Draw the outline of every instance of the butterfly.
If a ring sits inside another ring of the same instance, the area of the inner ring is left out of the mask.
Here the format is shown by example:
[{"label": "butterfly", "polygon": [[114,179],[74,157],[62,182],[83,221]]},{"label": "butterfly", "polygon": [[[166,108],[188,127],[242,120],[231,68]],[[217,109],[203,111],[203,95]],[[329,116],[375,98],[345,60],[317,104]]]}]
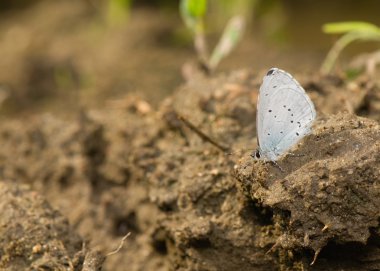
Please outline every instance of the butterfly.
[{"label": "butterfly", "polygon": [[311,127],[316,117],[316,112],[313,103],[299,83],[288,73],[278,68],[271,68],[264,77],[259,92],[259,96],[257,106],[257,112],[256,119],[258,146],[257,150],[253,152],[251,156],[255,158],[274,162],[291,148],[306,135],[311,132]]}]

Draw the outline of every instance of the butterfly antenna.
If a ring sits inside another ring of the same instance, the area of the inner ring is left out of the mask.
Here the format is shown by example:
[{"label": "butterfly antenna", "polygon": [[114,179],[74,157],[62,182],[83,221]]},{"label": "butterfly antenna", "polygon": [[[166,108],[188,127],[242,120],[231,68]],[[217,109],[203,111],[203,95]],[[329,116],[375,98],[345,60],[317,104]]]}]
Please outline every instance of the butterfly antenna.
[{"label": "butterfly antenna", "polygon": [[196,133],[199,137],[213,145],[222,151],[226,153],[229,152],[230,148],[226,146],[220,144],[216,141],[207,135],[203,132],[197,127],[193,124],[187,119],[183,116],[179,114],[176,111],[177,118],[183,122],[189,129]]}]

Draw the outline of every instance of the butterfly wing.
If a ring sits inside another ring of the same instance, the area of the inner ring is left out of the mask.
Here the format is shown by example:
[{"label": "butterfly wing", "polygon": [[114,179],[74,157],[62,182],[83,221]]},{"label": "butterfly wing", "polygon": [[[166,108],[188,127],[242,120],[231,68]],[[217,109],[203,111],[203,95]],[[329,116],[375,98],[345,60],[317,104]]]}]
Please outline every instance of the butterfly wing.
[{"label": "butterfly wing", "polygon": [[263,158],[270,160],[275,160],[294,145],[304,136],[310,133],[311,126],[316,116],[316,113],[312,102],[298,82],[289,74],[279,69],[274,68],[270,70],[264,78],[263,83],[260,89],[258,105],[257,122],[258,140],[261,153]]}]

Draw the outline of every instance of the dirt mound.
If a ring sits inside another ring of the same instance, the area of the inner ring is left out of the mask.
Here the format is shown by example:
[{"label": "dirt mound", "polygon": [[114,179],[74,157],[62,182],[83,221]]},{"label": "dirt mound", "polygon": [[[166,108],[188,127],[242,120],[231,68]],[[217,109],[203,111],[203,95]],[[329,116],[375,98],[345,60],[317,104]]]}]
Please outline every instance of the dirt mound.
[{"label": "dirt mound", "polygon": [[[255,108],[257,93],[264,71],[258,74],[247,71],[238,71],[211,78],[195,77],[164,102],[156,113],[147,103],[136,97],[128,97],[99,111],[84,111],[74,121],[64,121],[51,116],[40,116],[26,121],[10,121],[1,123],[0,134],[2,145],[0,152],[1,165],[0,175],[2,179],[28,184],[41,193],[68,218],[76,231],[105,253],[115,249],[124,235],[132,232],[120,252],[107,258],[103,266],[108,270],[158,270],[250,270],[307,269],[313,258],[313,252],[323,248],[314,268],[333,270],[336,266],[358,271],[357,264],[363,260],[365,268],[377,267],[380,252],[376,250],[379,228],[377,224],[379,203],[375,197],[378,193],[378,124],[374,121],[359,118],[348,114],[331,116],[339,111],[353,111],[379,121],[378,99],[365,97],[379,97],[378,87],[369,83],[350,82],[338,77],[317,79],[306,76],[297,76],[310,94],[321,116],[313,134],[305,139],[303,147],[295,151],[305,155],[301,157],[289,157],[280,162],[288,175],[282,174],[277,168],[255,162],[253,175],[249,154],[255,146]],[[361,256],[349,248],[353,241],[361,243]],[[339,258],[339,251],[353,254],[350,260]],[[307,206],[311,210],[307,216],[303,213]],[[341,250],[334,250],[334,246],[344,246]],[[355,84],[358,88],[349,88],[348,84]],[[266,253],[276,244],[271,253]]]},{"label": "dirt mound", "polygon": [[[348,244],[354,242],[366,245],[372,234],[378,236],[373,229],[378,228],[380,213],[380,192],[378,188],[380,179],[380,125],[375,121],[345,114],[340,114],[321,120],[316,124],[313,134],[307,137],[296,151],[301,157],[288,156],[278,162],[284,169],[284,173],[275,167],[257,160],[249,169],[244,165],[237,169],[236,173],[244,191],[249,194],[253,201],[273,210],[276,224],[280,225],[281,233],[272,249],[280,248],[297,250],[312,249],[317,254],[331,241],[336,244]],[[364,267],[367,261],[358,255],[357,260]],[[370,246],[364,250],[369,253],[374,247]],[[375,265],[380,269],[380,261]]]},{"label": "dirt mound", "polygon": [[[69,225],[68,221],[57,211],[53,210],[50,206],[38,193],[30,191],[25,185],[20,186],[10,183],[0,182],[0,214],[1,234],[0,243],[1,250],[0,269],[6,270],[81,270],[83,265],[88,265],[85,260],[85,256],[87,253],[83,248],[83,241],[73,230]],[[89,255],[87,255],[87,263],[89,259]]]}]

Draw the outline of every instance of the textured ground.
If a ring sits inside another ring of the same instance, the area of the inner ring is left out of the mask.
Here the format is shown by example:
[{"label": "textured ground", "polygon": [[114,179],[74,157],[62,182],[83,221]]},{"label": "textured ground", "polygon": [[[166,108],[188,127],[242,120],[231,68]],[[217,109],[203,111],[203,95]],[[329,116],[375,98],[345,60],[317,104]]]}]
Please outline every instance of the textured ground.
[{"label": "textured ground", "polygon": [[[101,110],[81,112],[75,120],[63,120],[50,115],[35,116],[23,121],[2,121],[0,129],[1,147],[0,162],[2,223],[0,268],[31,268],[36,266],[90,270],[89,263],[96,259],[101,266],[102,259],[95,251],[100,250],[104,255],[118,247],[123,235],[132,232],[118,253],[105,258],[104,270],[283,270],[375,270],[380,268],[379,209],[379,149],[380,91],[375,84],[363,77],[351,82],[339,77],[321,78],[295,74],[315,103],[319,115],[312,134],[304,139],[293,151],[303,155],[299,157],[285,157],[278,162],[284,169],[283,173],[273,166],[252,160],[248,155],[255,146],[255,108],[257,93],[264,71],[259,74],[243,70],[210,78],[196,76],[167,99],[155,110],[138,97],[130,96]],[[230,151],[222,151],[203,139],[179,119],[179,114],[221,145],[228,147]],[[309,265],[318,253],[314,266]]]}]

